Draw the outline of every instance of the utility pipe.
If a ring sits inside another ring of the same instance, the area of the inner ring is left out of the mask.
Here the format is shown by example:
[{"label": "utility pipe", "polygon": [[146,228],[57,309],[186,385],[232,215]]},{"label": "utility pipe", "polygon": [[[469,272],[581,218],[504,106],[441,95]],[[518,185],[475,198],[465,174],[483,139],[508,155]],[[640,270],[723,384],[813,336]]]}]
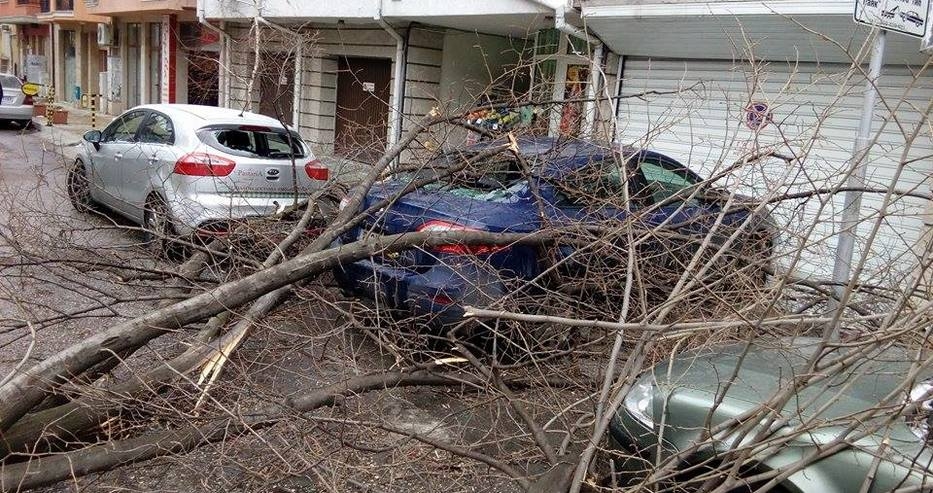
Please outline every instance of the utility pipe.
[{"label": "utility pipe", "polygon": [[382,0],[380,0],[378,11],[374,19],[396,42],[396,46],[395,63],[393,77],[393,95],[391,107],[392,114],[391,118],[390,133],[388,141],[388,147],[392,147],[400,139],[403,117],[403,108],[405,85],[405,64],[406,66],[405,53],[406,43],[404,38],[389,24],[384,20],[382,12]]},{"label": "utility pipe", "polygon": [[601,43],[596,44],[592,55],[590,75],[590,81],[587,88],[586,101],[584,105],[584,120],[581,130],[584,136],[594,135],[595,125],[597,89],[600,83],[602,72],[601,64],[603,55],[604,45]]},{"label": "utility pipe", "polygon": [[230,77],[228,69],[230,61],[229,48],[230,44],[230,37],[224,30],[209,23],[206,18],[206,10],[204,2],[199,1],[197,8],[197,17],[200,24],[219,35],[221,40],[220,51],[218,60],[219,64],[220,90],[220,104],[224,107],[230,107]]}]

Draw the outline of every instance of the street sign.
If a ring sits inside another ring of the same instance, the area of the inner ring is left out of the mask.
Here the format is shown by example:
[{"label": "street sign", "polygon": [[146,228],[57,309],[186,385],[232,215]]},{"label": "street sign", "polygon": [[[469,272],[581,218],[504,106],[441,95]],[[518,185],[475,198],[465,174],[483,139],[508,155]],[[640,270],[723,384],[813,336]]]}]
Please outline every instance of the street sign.
[{"label": "street sign", "polygon": [[37,84],[28,82],[23,84],[21,90],[23,94],[30,96],[34,96],[38,95],[40,91],[40,86]]},{"label": "street sign", "polygon": [[855,4],[854,20],[859,23],[920,38],[924,37],[927,31],[929,12],[930,0],[857,0]]}]

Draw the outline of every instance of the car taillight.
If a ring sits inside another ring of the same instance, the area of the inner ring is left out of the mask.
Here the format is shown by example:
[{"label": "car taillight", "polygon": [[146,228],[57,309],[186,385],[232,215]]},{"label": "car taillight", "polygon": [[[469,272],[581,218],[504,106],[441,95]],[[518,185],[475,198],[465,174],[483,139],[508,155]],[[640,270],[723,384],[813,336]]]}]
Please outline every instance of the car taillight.
[{"label": "car taillight", "polygon": [[[471,245],[455,244],[435,246],[434,251],[440,253],[463,255],[484,255],[491,254],[505,250],[508,247],[495,245],[477,244]],[[417,232],[430,231],[446,232],[457,231],[482,231],[484,230],[469,227],[445,221],[437,220],[431,220],[417,228]]]},{"label": "car taillight", "polygon": [[34,103],[34,101],[33,96],[29,95],[24,96],[23,105],[33,105]]},{"label": "car taillight", "polygon": [[191,176],[226,176],[230,175],[236,165],[235,161],[222,157],[206,153],[198,152],[192,152],[183,156],[175,162],[174,171],[175,174]]},{"label": "car taillight", "polygon": [[327,181],[329,178],[329,169],[323,166],[317,158],[305,164],[305,170],[308,177],[313,180]]}]

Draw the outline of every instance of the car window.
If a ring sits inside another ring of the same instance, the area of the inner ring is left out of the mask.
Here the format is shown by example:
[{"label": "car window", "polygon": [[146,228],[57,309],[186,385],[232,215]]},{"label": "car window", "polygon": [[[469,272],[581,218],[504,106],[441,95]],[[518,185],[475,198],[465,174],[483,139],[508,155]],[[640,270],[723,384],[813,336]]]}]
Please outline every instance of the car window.
[{"label": "car window", "polygon": [[106,128],[102,135],[101,142],[112,142],[116,141],[127,142],[131,142],[135,141],[137,130],[147,114],[142,111],[134,111],[119,118]]},{"label": "car window", "polygon": [[[289,135],[285,130],[251,125],[214,125],[197,130],[197,134],[201,141],[211,147],[236,156],[268,158],[269,159],[281,159],[302,158],[306,156],[305,146],[299,135],[292,130]],[[291,152],[289,148],[289,141],[291,141]]]},{"label": "car window", "polygon": [[590,163],[567,174],[559,180],[553,182],[558,193],[557,198],[560,206],[596,206],[607,203],[617,203],[623,199],[627,181],[618,162],[613,159],[605,159]]},{"label": "car window", "polygon": [[22,88],[22,82],[17,77],[10,75],[0,75],[0,84],[3,88],[18,89]]},{"label": "car window", "polygon": [[[638,167],[642,180],[637,186],[633,194],[637,197],[646,198],[655,203],[663,202],[697,184],[698,180],[683,167],[675,167],[652,158],[648,158],[639,162]],[[690,192],[684,192],[685,198]]]},{"label": "car window", "polygon": [[173,125],[170,119],[166,116],[159,113],[153,112],[143,125],[139,133],[139,138],[141,142],[162,144],[173,144],[175,138]]},{"label": "car window", "polygon": [[427,186],[432,189],[459,190],[466,194],[481,194],[495,190],[504,190],[509,188],[525,178],[520,165],[514,157],[506,154],[500,154],[479,159],[471,152],[453,152],[441,156],[432,160],[423,168],[414,173],[412,180],[427,180],[434,179],[438,181]]}]

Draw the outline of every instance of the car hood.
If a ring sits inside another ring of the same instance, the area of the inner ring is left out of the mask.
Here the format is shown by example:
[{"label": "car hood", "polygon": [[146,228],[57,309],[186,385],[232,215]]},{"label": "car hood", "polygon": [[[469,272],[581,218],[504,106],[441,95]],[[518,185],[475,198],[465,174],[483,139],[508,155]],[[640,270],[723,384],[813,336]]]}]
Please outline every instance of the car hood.
[{"label": "car hood", "polygon": [[[702,426],[702,422],[681,422],[679,416],[685,416],[687,421],[694,421],[702,414],[697,409],[710,410],[718,395],[722,394],[722,404],[716,411],[713,421],[720,422],[753,409],[768,401],[794,378],[803,375],[807,370],[809,360],[817,348],[819,340],[809,338],[758,340],[753,345],[740,344],[693,351],[655,368],[654,375],[661,394],[667,396],[666,422],[675,427]],[[875,408],[902,385],[910,367],[911,355],[903,349],[888,347],[867,352],[847,369],[798,390],[780,411],[780,415],[789,419],[791,427],[804,423],[819,423],[820,427],[806,439],[810,442],[831,441],[851,420],[846,419],[854,414]],[[921,442],[904,423],[904,418],[896,417],[890,430],[891,439],[920,446]],[[896,413],[893,405],[891,412],[885,412],[867,421],[865,426]],[[909,388],[887,402],[902,403]],[[823,361],[830,361],[837,353],[833,352],[823,356]],[[929,371],[917,381],[930,377]]]}]

